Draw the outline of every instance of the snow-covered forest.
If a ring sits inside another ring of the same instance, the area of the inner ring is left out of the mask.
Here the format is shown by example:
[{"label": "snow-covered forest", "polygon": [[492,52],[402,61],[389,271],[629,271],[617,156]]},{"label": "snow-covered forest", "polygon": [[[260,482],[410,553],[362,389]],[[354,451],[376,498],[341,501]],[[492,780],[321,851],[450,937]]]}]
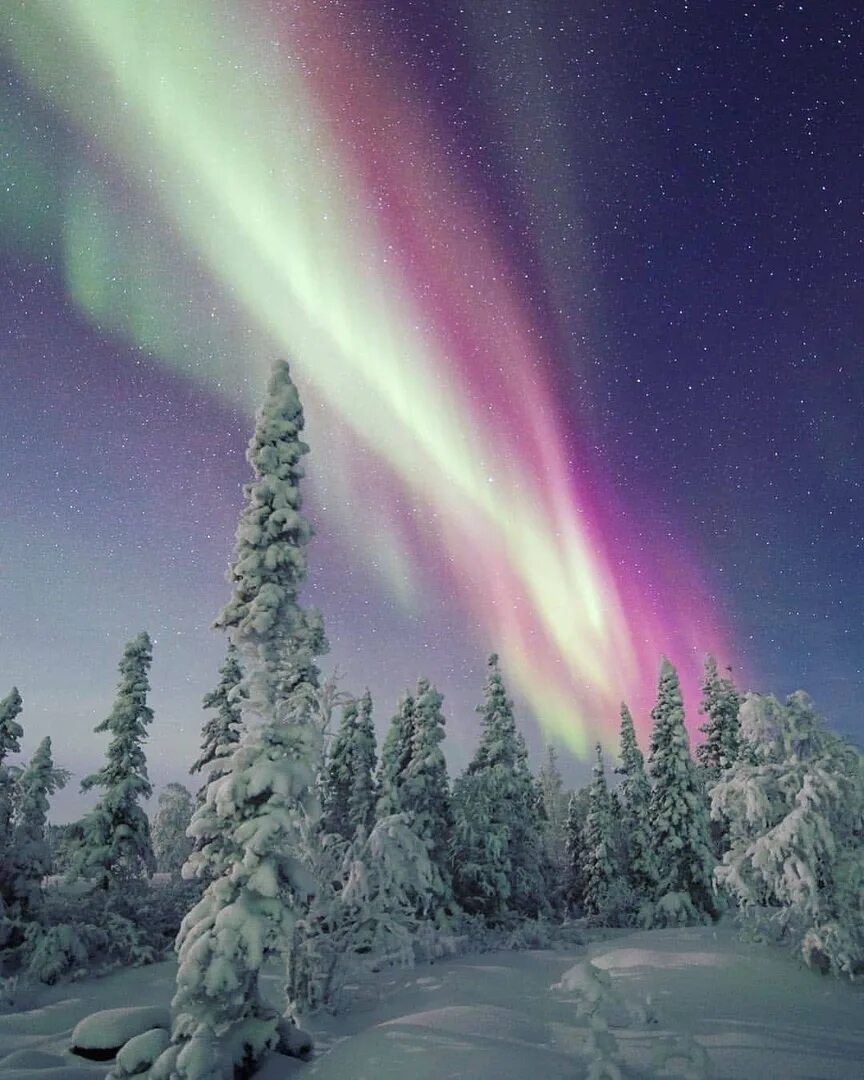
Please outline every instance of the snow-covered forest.
[{"label": "snow-covered forest", "polygon": [[[42,740],[29,762],[19,759],[27,704],[13,687],[0,703],[0,952],[4,1011],[24,1010],[54,985],[156,964],[176,953],[176,982],[171,1000],[85,1017],[66,1040],[85,1075],[140,1076],[156,1080],[289,1075],[278,1068],[316,1069],[327,1059],[303,1028],[318,1016],[349,1013],[376,976],[419,963],[458,964],[459,957],[495,950],[556,949],[581,955],[552,981],[584,1028],[565,1056],[577,1076],[630,1076],[619,1029],[649,1031],[663,1021],[647,993],[634,1012],[594,954],[620,934],[662,953],[672,940],[740,943],[732,928],[776,964],[779,944],[811,969],[797,978],[830,978],[831,993],[855,994],[864,965],[864,759],[859,749],[830,731],[804,692],[782,701],[738,688],[710,655],[705,662],[701,709],[704,740],[691,752],[677,670],[662,659],[649,744],[640,748],[631,711],[622,704],[618,752],[596,746],[591,783],[567,793],[554,749],[532,766],[498,656],[490,655],[485,685],[477,688],[482,731],[470,762],[460,776],[450,777],[445,752],[447,702],[426,677],[407,689],[385,725],[386,704],[321,669],[328,645],[322,619],[301,600],[311,528],[302,510],[303,410],[286,362],[275,365],[247,454],[254,475],[247,487],[230,572],[231,591],[214,627],[225,639],[225,659],[204,702],[200,754],[190,766],[190,783],[166,786],[150,819],[143,804],[152,796],[145,745],[160,723],[147,702],[154,645],[143,630],[123,647],[114,707],[95,729],[106,737],[105,763],[81,783],[96,799],[83,819],[67,826],[48,825],[51,794],[67,782],[61,738]],[[684,1032],[658,1041],[648,1075],[711,1075],[710,1053]],[[27,1053],[5,1066],[0,1025],[0,1072],[30,1076]],[[410,1074],[387,1071],[387,1046],[381,1045],[379,1076]],[[70,1056],[61,1075],[77,1075]]]}]

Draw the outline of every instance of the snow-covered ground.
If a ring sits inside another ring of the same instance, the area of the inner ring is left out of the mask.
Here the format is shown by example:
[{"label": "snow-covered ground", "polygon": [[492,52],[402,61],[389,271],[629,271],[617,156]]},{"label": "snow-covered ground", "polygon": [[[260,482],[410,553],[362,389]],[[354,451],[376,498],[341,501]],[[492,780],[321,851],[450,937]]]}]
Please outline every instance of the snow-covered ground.
[{"label": "snow-covered ground", "polygon": [[[786,952],[739,942],[732,926],[613,934],[580,950],[488,954],[378,973],[352,991],[352,1010],[335,1017],[317,1015],[309,1023],[319,1047],[311,1064],[274,1057],[260,1074],[263,1080],[299,1075],[315,1080],[449,1080],[555,1080],[586,1075],[584,1051],[589,1027],[578,1006],[592,986],[600,986],[586,961],[609,974],[605,1011],[627,1076],[698,1075],[682,1058],[659,1064],[674,1051],[697,1060],[706,1049],[714,1078],[856,1078],[864,1075],[864,987],[841,984],[808,971]],[[106,1075],[109,1066],[87,1062],[68,1053],[71,1030],[79,1020],[98,1009],[166,1004],[173,990],[175,964],[169,962],[44,990],[17,1011],[0,1016],[0,1077],[4,1080],[94,1080]]]}]

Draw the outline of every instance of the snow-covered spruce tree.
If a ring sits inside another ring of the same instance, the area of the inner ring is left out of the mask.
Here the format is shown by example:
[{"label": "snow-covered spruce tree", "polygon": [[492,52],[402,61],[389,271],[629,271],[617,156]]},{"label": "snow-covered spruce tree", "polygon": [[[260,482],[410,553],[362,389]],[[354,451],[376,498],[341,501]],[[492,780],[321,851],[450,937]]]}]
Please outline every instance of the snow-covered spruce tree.
[{"label": "snow-covered spruce tree", "polygon": [[477,708],[483,717],[479,746],[463,777],[454,788],[454,886],[459,903],[468,911],[477,911],[496,921],[511,913],[533,917],[548,910],[543,869],[542,823],[537,809],[535,784],[528,767],[526,744],[516,728],[512,707],[499,669],[497,654],[489,657],[489,673],[484,691],[485,703]]},{"label": "snow-covered spruce tree", "polygon": [[657,702],[651,714],[655,724],[651,736],[649,764],[654,785],[650,805],[650,818],[658,867],[657,899],[652,917],[658,923],[701,921],[718,914],[712,878],[714,859],[710,845],[708,805],[697,769],[690,755],[678,674],[665,657],[661,667]]},{"label": "snow-covered spruce tree", "polygon": [[303,512],[300,482],[304,474],[301,462],[309,447],[301,438],[304,422],[302,407],[286,361],[275,363],[268,385],[266,401],[257,415],[255,431],[246,454],[256,478],[244,488],[246,504],[240,519],[229,577],[234,586],[232,596],[216,620],[215,626],[228,632],[244,674],[242,686],[248,700],[241,711],[266,722],[279,718],[280,709],[289,702],[296,687],[318,686],[319,674],[316,660],[328,650],[321,618],[316,611],[299,606],[298,593],[305,578],[307,562],[306,548],[314,532]]},{"label": "snow-covered spruce tree", "polygon": [[415,703],[412,694],[406,694],[400,703],[399,710],[392,720],[383,744],[378,767],[377,781],[378,797],[376,812],[377,818],[384,818],[400,812],[402,808],[401,790],[404,782],[404,775],[411,759],[415,720],[414,713]]},{"label": "snow-covered spruce tree", "polygon": [[160,795],[155,816],[152,825],[152,839],[157,868],[160,872],[169,874],[173,877],[179,877],[182,868],[192,850],[192,842],[186,835],[195,805],[192,797],[187,789],[179,783],[169,783]]},{"label": "snow-covered spruce tree", "polygon": [[51,871],[51,853],[46,833],[47,815],[49,807],[49,796],[64,784],[68,774],[54,767],[51,754],[51,738],[47,737],[41,741],[28,765],[18,778],[16,797],[17,810],[11,855],[10,905],[14,913],[26,920],[32,918],[40,909],[42,897],[42,881]]},{"label": "snow-covered spruce tree", "polygon": [[719,674],[716,659],[709,654],[705,660],[704,676],[702,686],[703,698],[699,711],[708,718],[700,729],[706,736],[704,743],[697,748],[696,757],[703,768],[707,782],[715,781],[724,770],[730,768],[737,759],[739,752],[739,722],[738,715],[741,699],[731,679]]},{"label": "snow-covered spruce tree", "polygon": [[220,678],[216,688],[204,696],[203,709],[216,710],[216,715],[205,721],[202,730],[202,742],[201,753],[190,769],[190,774],[205,772],[206,781],[198,793],[198,802],[203,801],[208,783],[223,772],[225,759],[229,757],[239,741],[242,724],[243,677],[235,646],[229,642],[225,660],[219,671]]},{"label": "snow-covered spruce tree", "polygon": [[522,734],[517,732],[517,744],[522,768],[516,774],[516,796],[512,803],[517,808],[514,821],[509,828],[509,850],[511,865],[511,907],[520,917],[535,918],[549,914],[548,877],[543,838],[543,824],[536,797],[535,781],[528,768],[527,749]]},{"label": "snow-covered spruce tree", "polygon": [[607,786],[601,745],[597,744],[592,783],[589,790],[588,811],[583,834],[585,882],[583,900],[584,913],[595,922],[615,926],[624,914],[625,889],[616,849],[617,829],[613,814],[613,806]]},{"label": "snow-covered spruce tree", "polygon": [[722,773],[712,790],[712,816],[721,819],[727,827],[730,847],[714,874],[719,884],[737,900],[744,912],[764,928],[774,927],[814,967],[851,977],[864,973],[864,756],[859,749],[827,730],[807,695],[800,691],[788,697],[785,708],[774,698],[749,693],[740,708],[741,735],[752,751]]},{"label": "snow-covered spruce tree", "polygon": [[441,888],[440,873],[429,858],[429,846],[409,824],[405,813],[378,820],[368,838],[361,833],[346,855],[345,884],[338,900],[343,910],[342,925],[347,927],[351,948],[358,952],[366,952],[383,960],[399,958],[410,962],[413,957],[410,934],[417,927],[417,921],[434,913],[430,905]]},{"label": "snow-covered spruce tree", "polygon": [[258,987],[260,970],[269,957],[289,954],[296,924],[316,886],[296,855],[302,835],[318,812],[314,786],[321,759],[322,732],[313,721],[311,688],[319,684],[316,660],[327,648],[320,616],[300,607],[297,596],[306,572],[306,547],[313,530],[301,512],[301,460],[308,448],[301,438],[304,414],[286,362],[275,364],[247,455],[256,477],[245,489],[247,503],[240,520],[230,575],[235,590],[215,624],[227,631],[243,672],[243,734],[222,774],[209,783],[203,803],[195,813],[189,832],[197,845],[184,872],[210,881],[202,898],[184,919],[176,944],[179,960],[172,1043],[151,1070],[152,1080],[209,1080],[251,1075],[268,1049],[277,1042],[277,1018],[262,1000]]},{"label": "snow-covered spruce tree", "polygon": [[187,1080],[251,1075],[265,1053],[276,1044],[278,1016],[261,998],[259,974],[267,958],[287,952],[298,916],[317,886],[291,851],[305,815],[314,813],[314,781],[318,733],[303,717],[287,714],[281,722],[250,726],[231,759],[231,770],[208,785],[206,801],[195,813],[189,834],[204,841],[189,857],[186,873],[211,881],[202,898],[184,919],[177,942],[179,963],[171,1044],[152,1071],[153,1080],[180,1078]]},{"label": "snow-covered spruce tree", "polygon": [[441,748],[445,721],[441,711],[443,697],[424,677],[418,681],[415,699],[413,732],[410,759],[404,773],[401,792],[402,809],[411,828],[427,847],[430,859],[439,879],[440,892],[425,905],[438,914],[451,908],[453,900],[449,860],[453,823],[453,816],[446,762]]},{"label": "snow-covered spruce tree", "polygon": [[368,837],[374,825],[376,796],[375,782],[376,754],[376,742],[372,711],[372,699],[368,688],[360,699],[357,719],[354,731],[354,740],[352,758],[353,778],[349,801],[349,817],[354,836],[361,828]]},{"label": "snow-covered spruce tree", "polygon": [[624,777],[619,794],[622,812],[621,821],[626,853],[626,871],[635,903],[639,904],[654,897],[657,884],[657,865],[652,845],[650,818],[651,787],[645,770],[643,754],[638,745],[632,716],[627,705],[621,703],[620,754],[621,763],[616,771]]},{"label": "snow-covered spruce tree", "polygon": [[509,910],[510,884],[509,832],[500,812],[493,783],[487,775],[465,771],[455,782],[453,793],[454,825],[451,844],[451,858],[454,892],[460,906],[468,913],[482,915],[491,922],[500,922],[506,919]]},{"label": "snow-covered spruce tree", "polygon": [[81,790],[102,789],[102,795],[96,805],[81,821],[78,845],[72,860],[73,874],[93,880],[99,888],[106,890],[116,885],[149,877],[155,868],[148,818],[140,803],[152,794],[143,746],[154,713],[147,703],[152,652],[152,644],[148,634],[144,631],[125,645],[119,668],[121,676],[116,700],[110,715],[95,728],[96,733],[109,732],[111,736],[105,767],[82,780]]},{"label": "snow-covered spruce tree", "polygon": [[567,864],[564,882],[566,901],[569,907],[584,911],[584,902],[586,878],[586,854],[584,842],[584,830],[587,819],[590,785],[572,793],[568,800],[568,812],[566,826],[566,842]]},{"label": "snow-covered spruce tree", "polygon": [[23,735],[23,730],[17,719],[23,708],[22,698],[17,688],[13,687],[11,691],[0,703],[0,913],[9,899],[10,879],[12,830],[13,794],[14,774],[4,762],[10,753],[20,753],[20,740]]},{"label": "snow-covered spruce tree", "polygon": [[563,780],[558,766],[556,753],[553,745],[548,745],[546,758],[540,770],[538,778],[544,824],[544,839],[548,858],[555,871],[558,881],[563,882],[566,873],[567,861],[567,831],[568,799],[563,790]]},{"label": "snow-covered spruce tree", "polygon": [[353,838],[354,830],[349,807],[354,781],[354,752],[359,710],[357,701],[352,699],[344,706],[341,724],[333,739],[325,762],[320,784],[321,796],[321,811],[320,828],[323,833],[338,836],[349,843]]}]

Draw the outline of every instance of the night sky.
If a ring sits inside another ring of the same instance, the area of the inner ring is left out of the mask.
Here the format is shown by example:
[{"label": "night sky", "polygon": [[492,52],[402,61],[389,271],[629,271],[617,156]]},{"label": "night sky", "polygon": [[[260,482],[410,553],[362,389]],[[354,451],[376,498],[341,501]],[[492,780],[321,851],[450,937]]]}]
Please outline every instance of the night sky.
[{"label": "night sky", "polygon": [[498,650],[534,755],[548,739],[565,750],[567,780],[576,781],[593,740],[615,747],[620,699],[628,699],[644,736],[662,654],[680,667],[693,731],[703,653],[714,651],[742,687],[784,694],[803,686],[835,729],[863,740],[864,402],[862,11],[857,3],[580,4],[567,0],[146,0],[17,0],[3,5],[2,180],[0,187],[0,697],[15,683],[24,697],[25,751],[51,733],[56,757],[76,778],[54,802],[57,820],[82,810],[77,781],[99,764],[105,741],[91,730],[111,709],[122,643],[144,628],[155,638],[149,769],[156,785],[185,778],[226,643],[209,626],[229,593],[225,577],[248,469],[243,455],[271,360],[288,356],[308,415],[307,510],[316,527],[306,599],[323,611],[331,648],[324,671],[339,667],[346,690],[372,689],[381,733],[402,691],[426,673],[445,694],[450,770],[460,769],[473,748],[487,652]]}]

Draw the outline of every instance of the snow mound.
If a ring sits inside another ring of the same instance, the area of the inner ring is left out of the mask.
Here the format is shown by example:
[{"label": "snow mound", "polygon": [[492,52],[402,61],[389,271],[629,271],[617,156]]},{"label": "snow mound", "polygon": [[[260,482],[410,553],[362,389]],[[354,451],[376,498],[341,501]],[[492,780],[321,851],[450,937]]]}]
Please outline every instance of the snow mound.
[{"label": "snow mound", "polygon": [[414,1013],[384,1022],[381,1027],[407,1026],[431,1029],[444,1033],[457,1034],[479,1035],[486,1039],[496,1039],[512,1043],[539,1045],[548,1043],[550,1035],[547,1024],[510,1009],[487,1005],[462,1006],[454,1005]]},{"label": "snow mound", "polygon": [[108,1060],[132,1038],[154,1028],[170,1029],[170,1014],[168,1008],[145,1006],[104,1010],[87,1016],[77,1024],[72,1033],[72,1052],[96,1060]]},{"label": "snow mound", "polygon": [[13,1077],[17,1080],[28,1080],[32,1077],[36,1080],[98,1080],[104,1078],[104,1070],[86,1066],[70,1066],[62,1056],[35,1049],[22,1049],[9,1054],[0,1061],[0,1071],[6,1076]]},{"label": "snow mound", "polygon": [[29,1036],[46,1035],[72,1026],[75,1017],[80,1011],[83,1003],[81,998],[70,998],[39,1007],[12,1012],[0,1016],[0,1035],[17,1033],[24,1029]]},{"label": "snow mound", "polygon": [[[403,1017],[361,1032],[337,1044],[324,1056],[304,1067],[303,1076],[311,1080],[429,1080],[460,1077],[475,1080],[523,1080],[537,1075],[546,1080],[574,1080],[574,1057],[554,1047],[534,1041],[541,1024],[529,1032],[533,1041],[522,1042],[519,1038],[526,1031],[510,1032],[509,1028],[519,1013],[485,1007],[451,1007]],[[490,1033],[486,1026],[491,1019],[496,1026]],[[275,1071],[271,1080],[278,1080]]]},{"label": "snow mound", "polygon": [[690,967],[716,967],[725,965],[730,961],[718,952],[664,952],[633,948],[618,948],[606,953],[595,955],[591,962],[595,967],[607,971],[638,968],[658,968],[671,970]]},{"label": "snow mound", "polygon": [[113,1080],[137,1075],[146,1071],[166,1048],[170,1041],[169,1032],[163,1028],[154,1028],[131,1038],[119,1051],[115,1066],[110,1075]]}]

